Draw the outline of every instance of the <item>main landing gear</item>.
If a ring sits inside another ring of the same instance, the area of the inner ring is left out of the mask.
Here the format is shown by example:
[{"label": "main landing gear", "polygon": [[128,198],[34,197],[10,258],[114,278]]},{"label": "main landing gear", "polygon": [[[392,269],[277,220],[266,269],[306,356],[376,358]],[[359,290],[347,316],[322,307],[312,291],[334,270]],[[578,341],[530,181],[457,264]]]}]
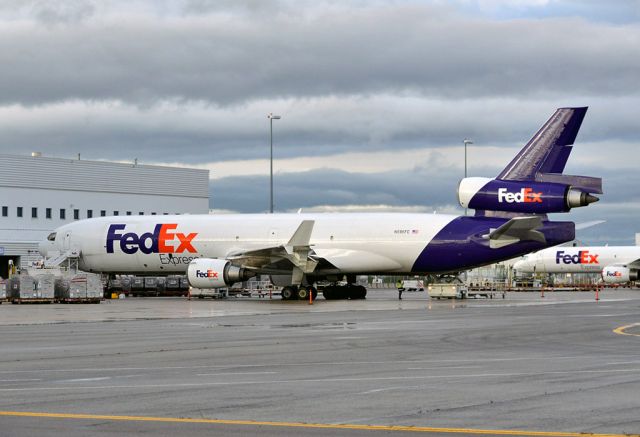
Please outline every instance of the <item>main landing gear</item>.
[{"label": "main landing gear", "polygon": [[342,286],[333,284],[325,286],[323,293],[325,299],[328,300],[351,299],[353,300],[366,298],[367,290],[364,286],[349,284]]},{"label": "main landing gear", "polygon": [[312,286],[297,286],[289,285],[291,286],[286,286],[282,289],[281,294],[283,300],[309,300],[309,295],[312,294],[313,300],[316,300],[318,293],[317,289]]}]

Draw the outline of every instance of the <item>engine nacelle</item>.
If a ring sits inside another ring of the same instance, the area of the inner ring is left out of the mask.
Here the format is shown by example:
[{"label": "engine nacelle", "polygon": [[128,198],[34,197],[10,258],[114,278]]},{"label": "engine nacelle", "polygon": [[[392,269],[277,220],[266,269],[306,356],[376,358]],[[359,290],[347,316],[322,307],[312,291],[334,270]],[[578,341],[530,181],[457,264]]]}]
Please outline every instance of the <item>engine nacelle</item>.
[{"label": "engine nacelle", "polygon": [[462,179],[458,188],[458,199],[461,206],[472,209],[542,214],[568,211],[572,208],[586,206],[600,199],[588,193],[565,184],[528,181],[509,181],[494,179],[473,177]]},{"label": "engine nacelle", "polygon": [[639,271],[636,269],[631,269],[627,267],[621,266],[606,266],[602,271],[602,278],[605,283],[624,283],[632,281],[637,281],[639,277]]},{"label": "engine nacelle", "polygon": [[221,259],[197,258],[190,262],[187,271],[187,276],[190,286],[197,288],[209,289],[212,288],[222,288],[230,286],[237,282],[248,280],[256,274],[243,268],[232,265],[230,261]]}]

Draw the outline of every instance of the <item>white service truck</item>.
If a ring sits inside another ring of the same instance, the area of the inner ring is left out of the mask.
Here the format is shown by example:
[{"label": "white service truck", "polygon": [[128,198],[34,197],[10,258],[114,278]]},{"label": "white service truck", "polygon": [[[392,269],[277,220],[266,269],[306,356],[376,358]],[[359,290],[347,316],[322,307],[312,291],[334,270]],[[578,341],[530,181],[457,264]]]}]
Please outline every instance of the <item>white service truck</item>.
[{"label": "white service truck", "polygon": [[424,291],[424,287],[423,282],[422,280],[404,280],[401,282],[401,286],[400,290],[403,291]]}]

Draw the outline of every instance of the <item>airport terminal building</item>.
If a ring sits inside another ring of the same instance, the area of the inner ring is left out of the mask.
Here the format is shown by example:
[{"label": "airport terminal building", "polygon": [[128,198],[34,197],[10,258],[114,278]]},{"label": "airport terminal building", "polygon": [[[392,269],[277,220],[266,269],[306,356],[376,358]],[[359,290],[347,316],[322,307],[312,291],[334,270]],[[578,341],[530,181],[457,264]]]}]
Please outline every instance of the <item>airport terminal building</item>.
[{"label": "airport terminal building", "polygon": [[44,157],[35,152],[31,156],[9,155],[0,154],[0,277],[7,277],[9,259],[15,264],[25,266],[39,259],[38,245],[53,229],[70,222],[94,217],[124,215],[204,214],[209,213],[209,170],[98,161]]}]

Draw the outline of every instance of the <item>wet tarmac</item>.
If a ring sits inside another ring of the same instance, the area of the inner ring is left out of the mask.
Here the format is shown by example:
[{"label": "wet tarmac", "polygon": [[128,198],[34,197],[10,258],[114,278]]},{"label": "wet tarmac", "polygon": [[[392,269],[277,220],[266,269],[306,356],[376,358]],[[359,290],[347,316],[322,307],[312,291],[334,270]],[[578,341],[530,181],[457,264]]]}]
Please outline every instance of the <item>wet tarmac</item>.
[{"label": "wet tarmac", "polygon": [[182,298],[138,298],[104,302],[99,305],[0,305],[0,436],[58,435],[62,436],[111,435],[385,435],[417,432],[435,435],[517,435],[640,434],[640,290],[605,290],[596,303],[593,293],[513,293],[502,299],[478,299],[462,301],[430,301],[423,292],[406,292],[400,302],[394,290],[371,290],[366,301],[286,302],[244,297],[225,301],[188,301]]}]

